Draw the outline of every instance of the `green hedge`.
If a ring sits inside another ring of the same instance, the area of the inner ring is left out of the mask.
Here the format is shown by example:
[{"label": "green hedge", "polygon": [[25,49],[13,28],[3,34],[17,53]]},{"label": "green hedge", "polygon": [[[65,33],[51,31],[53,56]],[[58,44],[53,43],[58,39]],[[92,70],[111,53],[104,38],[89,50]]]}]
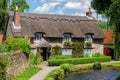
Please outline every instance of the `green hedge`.
[{"label": "green hedge", "polygon": [[44,80],[62,80],[64,77],[64,70],[59,68],[57,69],[56,69],[52,71],[46,76]]},{"label": "green hedge", "polygon": [[78,64],[84,64],[88,63],[101,62],[108,62],[112,59],[111,58],[110,56],[105,56],[101,57],[93,57],[81,58],[77,58],[65,59],[51,60],[48,61],[48,64],[51,66],[59,66],[61,64],[65,63]]}]

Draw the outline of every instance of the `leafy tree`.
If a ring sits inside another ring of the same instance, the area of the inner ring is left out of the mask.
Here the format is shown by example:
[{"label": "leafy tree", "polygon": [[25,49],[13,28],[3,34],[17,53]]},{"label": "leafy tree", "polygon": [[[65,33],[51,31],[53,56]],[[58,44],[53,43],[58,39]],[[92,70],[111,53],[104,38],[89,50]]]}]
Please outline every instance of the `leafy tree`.
[{"label": "leafy tree", "polygon": [[107,17],[111,18],[110,19],[110,21],[111,25],[115,25],[114,32],[115,33],[114,37],[114,41],[115,47],[114,45],[115,49],[115,52],[114,50],[115,54],[114,56],[116,60],[118,60],[120,55],[120,0],[112,0],[113,3],[111,5],[107,14]]},{"label": "leafy tree", "polygon": [[102,14],[107,10],[108,10],[111,4],[112,4],[111,0],[92,0],[91,4],[92,8],[96,10],[97,13]]},{"label": "leafy tree", "polygon": [[0,33],[2,33],[4,29],[5,22],[7,9],[8,4],[8,0],[0,0]]},{"label": "leafy tree", "polygon": [[120,53],[120,0],[94,0],[91,2],[91,6],[96,10],[97,10],[98,14],[99,13],[105,14],[108,19],[109,17],[110,23],[110,24],[114,26],[114,50],[115,54],[114,52],[114,57],[117,61],[119,59]]},{"label": "leafy tree", "polygon": [[16,7],[17,4],[19,6],[19,10],[23,12],[24,12],[24,11],[29,9],[29,5],[27,4],[26,0],[12,0],[12,4],[10,6],[10,10],[14,11]]},{"label": "leafy tree", "polygon": [[[23,12],[24,12],[24,11],[29,9],[29,5],[27,4],[26,0],[0,0],[0,33],[3,33],[6,20],[6,15],[8,10],[13,10],[14,11],[16,7],[17,4],[19,6],[19,10]],[[11,6],[10,4],[11,2]],[[9,8],[8,6],[9,4]]]}]

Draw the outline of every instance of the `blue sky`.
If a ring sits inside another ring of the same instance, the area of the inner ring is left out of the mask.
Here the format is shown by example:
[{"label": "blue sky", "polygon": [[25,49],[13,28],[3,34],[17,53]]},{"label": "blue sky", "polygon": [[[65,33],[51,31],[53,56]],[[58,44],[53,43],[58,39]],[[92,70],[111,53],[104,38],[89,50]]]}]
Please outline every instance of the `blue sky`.
[{"label": "blue sky", "polygon": [[[27,0],[27,2],[30,6],[30,8],[28,12],[33,13],[48,14],[56,14],[65,15],[80,16],[84,16],[86,15],[86,11],[88,11],[89,6],[90,8],[90,2],[93,0]],[[94,10],[92,8],[93,16],[96,17],[96,14]]]}]

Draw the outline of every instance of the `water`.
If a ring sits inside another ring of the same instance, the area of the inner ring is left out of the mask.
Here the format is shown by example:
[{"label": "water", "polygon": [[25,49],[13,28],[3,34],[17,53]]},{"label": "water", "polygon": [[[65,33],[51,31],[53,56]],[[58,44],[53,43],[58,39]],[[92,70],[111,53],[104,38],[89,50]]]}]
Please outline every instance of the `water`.
[{"label": "water", "polygon": [[107,69],[105,70],[91,71],[87,72],[77,73],[73,73],[65,76],[64,79],[65,80],[116,80],[116,79],[120,74],[120,70],[111,69]]}]

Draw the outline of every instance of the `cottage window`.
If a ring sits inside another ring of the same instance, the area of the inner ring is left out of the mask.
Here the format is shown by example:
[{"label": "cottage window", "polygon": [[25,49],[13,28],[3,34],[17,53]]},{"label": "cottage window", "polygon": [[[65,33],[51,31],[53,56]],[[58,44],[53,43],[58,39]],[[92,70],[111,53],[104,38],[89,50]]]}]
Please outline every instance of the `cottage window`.
[{"label": "cottage window", "polygon": [[64,34],[64,40],[63,38],[64,42],[70,42],[71,40],[71,35],[69,34]]},{"label": "cottage window", "polygon": [[34,39],[35,40],[41,40],[42,38],[42,33],[36,33]]},{"label": "cottage window", "polygon": [[62,55],[72,55],[72,49],[70,48],[63,48],[62,51]]},{"label": "cottage window", "polygon": [[88,34],[90,35],[86,35],[85,40],[85,42],[92,42],[92,35]]},{"label": "cottage window", "polygon": [[92,54],[92,49],[90,49],[86,48],[85,50],[84,48],[84,53],[89,55],[91,58]]}]

